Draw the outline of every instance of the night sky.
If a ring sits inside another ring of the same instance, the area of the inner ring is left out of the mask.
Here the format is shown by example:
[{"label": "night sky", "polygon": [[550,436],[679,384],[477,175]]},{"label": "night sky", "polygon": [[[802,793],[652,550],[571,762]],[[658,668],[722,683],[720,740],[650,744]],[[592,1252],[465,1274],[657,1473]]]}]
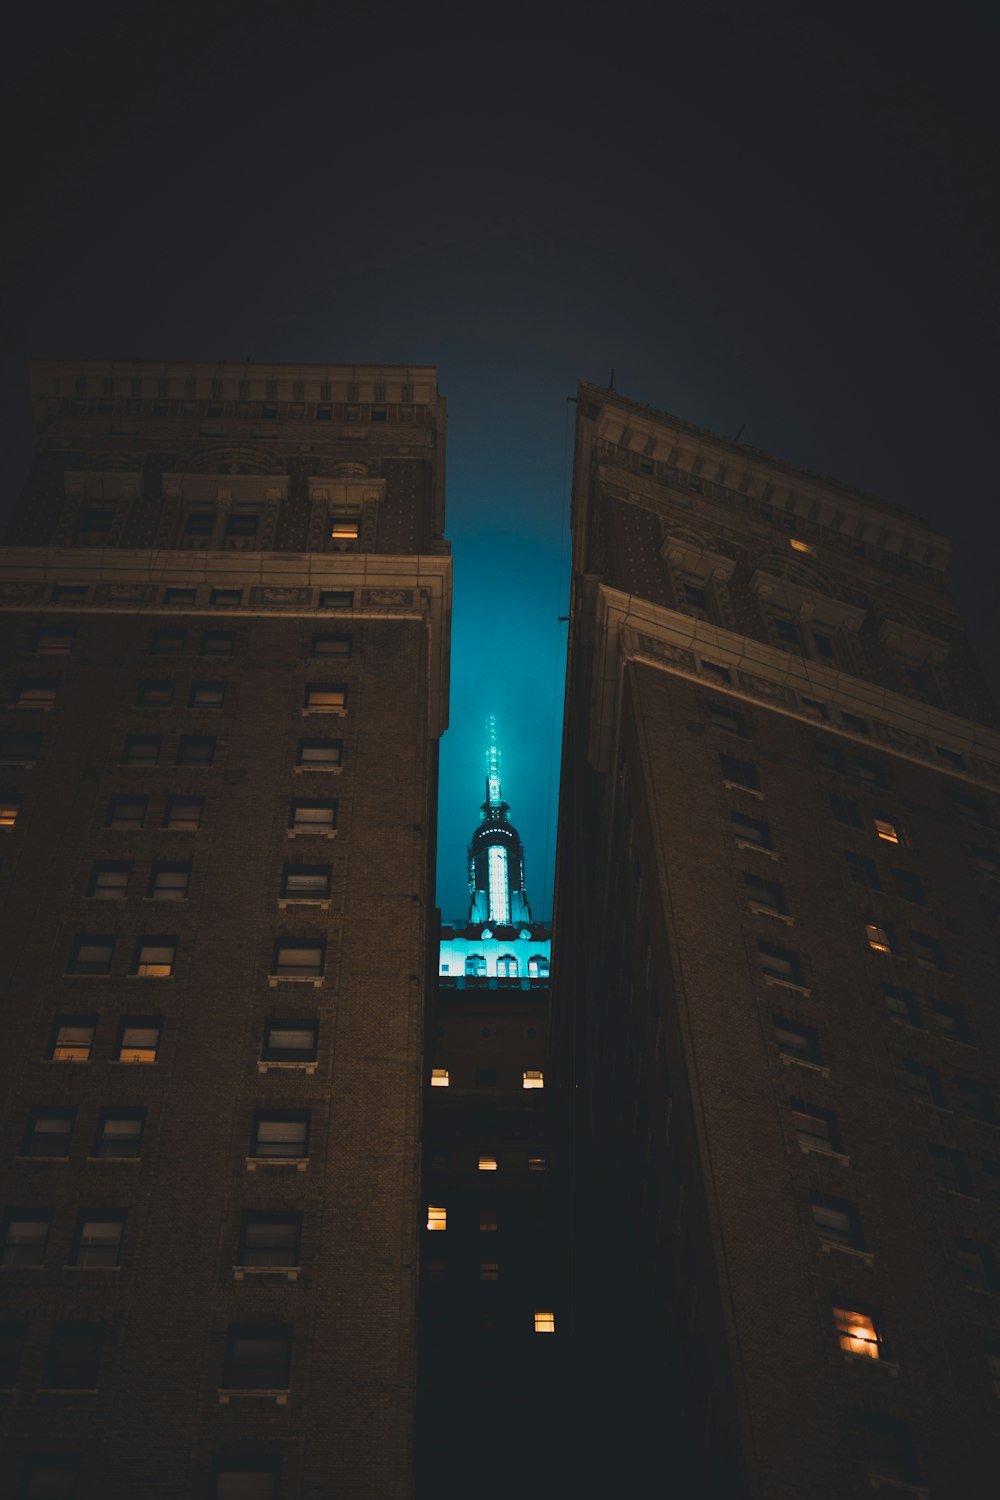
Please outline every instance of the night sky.
[{"label": "night sky", "polygon": [[317,5],[309,3],[34,6],[6,36],[7,310],[2,362],[5,508],[31,461],[25,365],[29,355],[436,363],[449,405],[448,524],[456,565],[451,726],[443,744],[439,903],[451,917],[465,913],[464,852],[482,797],[487,714],[496,713],[504,754],[504,787],[526,846],[528,888],[537,917],[549,915],[568,579],[568,502],[575,381],[615,379],[620,392],[753,444],[917,510],[956,537],[955,586],[994,684],[999,680],[995,570],[998,481],[993,449],[998,393],[997,6],[619,6]]}]

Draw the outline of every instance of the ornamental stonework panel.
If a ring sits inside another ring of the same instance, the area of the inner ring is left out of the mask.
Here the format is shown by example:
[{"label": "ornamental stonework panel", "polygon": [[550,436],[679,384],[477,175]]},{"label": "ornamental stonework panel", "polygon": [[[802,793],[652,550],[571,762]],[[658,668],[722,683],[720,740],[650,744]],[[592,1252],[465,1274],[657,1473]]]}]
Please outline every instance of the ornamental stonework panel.
[{"label": "ornamental stonework panel", "polygon": [[797,708],[797,698],[794,691],[782,684],[771,681],[741,670],[737,674],[741,686],[755,697],[774,703],[793,710]]},{"label": "ornamental stonework panel", "polygon": [[312,591],[309,587],[286,586],[257,586],[250,588],[250,607],[306,607],[312,603]]},{"label": "ornamental stonework panel", "polygon": [[413,591],[409,589],[395,588],[365,588],[361,590],[362,605],[377,608],[411,608],[413,603]]},{"label": "ornamental stonework panel", "polygon": [[0,600],[19,602],[40,600],[44,596],[45,584],[41,582],[21,582],[8,581],[0,583]]},{"label": "ornamental stonework panel", "polygon": [[657,640],[645,635],[638,635],[637,640],[640,652],[643,654],[679,667],[692,673],[696,671],[696,660],[693,652],[685,648]]},{"label": "ornamental stonework panel", "polygon": [[95,602],[125,603],[149,603],[155,601],[156,589],[154,585],[126,583],[102,583],[95,587],[94,596]]}]

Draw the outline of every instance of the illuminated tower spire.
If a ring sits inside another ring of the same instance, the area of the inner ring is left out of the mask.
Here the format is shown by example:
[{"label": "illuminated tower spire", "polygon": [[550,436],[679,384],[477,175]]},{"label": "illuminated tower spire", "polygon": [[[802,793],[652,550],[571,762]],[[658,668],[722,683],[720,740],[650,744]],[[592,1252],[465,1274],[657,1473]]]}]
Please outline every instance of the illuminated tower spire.
[{"label": "illuminated tower spire", "polygon": [[500,769],[501,755],[497,739],[495,717],[489,718],[489,740],[487,752],[486,798],[481,809],[481,823],[474,833],[469,848],[470,924],[525,925],[531,923],[531,913],[524,889],[523,847],[518,832],[508,820],[509,805],[502,798]]}]

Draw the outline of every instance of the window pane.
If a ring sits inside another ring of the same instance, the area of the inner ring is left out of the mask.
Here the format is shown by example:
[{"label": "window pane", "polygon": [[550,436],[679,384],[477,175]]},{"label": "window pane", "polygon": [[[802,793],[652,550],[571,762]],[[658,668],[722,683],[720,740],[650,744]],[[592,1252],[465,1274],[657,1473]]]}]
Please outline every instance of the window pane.
[{"label": "window pane", "polygon": [[122,1025],[118,1053],[119,1062],[140,1063],[154,1063],[157,1057],[161,1031],[161,1024],[152,1022]]}]

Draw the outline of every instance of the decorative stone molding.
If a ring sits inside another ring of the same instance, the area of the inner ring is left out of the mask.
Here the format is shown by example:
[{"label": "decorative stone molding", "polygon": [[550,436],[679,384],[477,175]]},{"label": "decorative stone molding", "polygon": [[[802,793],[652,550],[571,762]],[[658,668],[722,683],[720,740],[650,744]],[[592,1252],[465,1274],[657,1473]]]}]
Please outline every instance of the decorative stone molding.
[{"label": "decorative stone molding", "polygon": [[927,662],[938,664],[945,662],[950,650],[950,643],[896,618],[882,618],[879,627],[879,637],[888,648],[911,661],[920,664]]},{"label": "decorative stone molding", "polygon": [[821,592],[792,579],[758,567],[751,576],[750,585],[762,603],[775,605],[785,608],[795,617],[841,628],[848,632],[858,632],[866,616],[866,610],[858,606],[851,605],[827,592]]}]

